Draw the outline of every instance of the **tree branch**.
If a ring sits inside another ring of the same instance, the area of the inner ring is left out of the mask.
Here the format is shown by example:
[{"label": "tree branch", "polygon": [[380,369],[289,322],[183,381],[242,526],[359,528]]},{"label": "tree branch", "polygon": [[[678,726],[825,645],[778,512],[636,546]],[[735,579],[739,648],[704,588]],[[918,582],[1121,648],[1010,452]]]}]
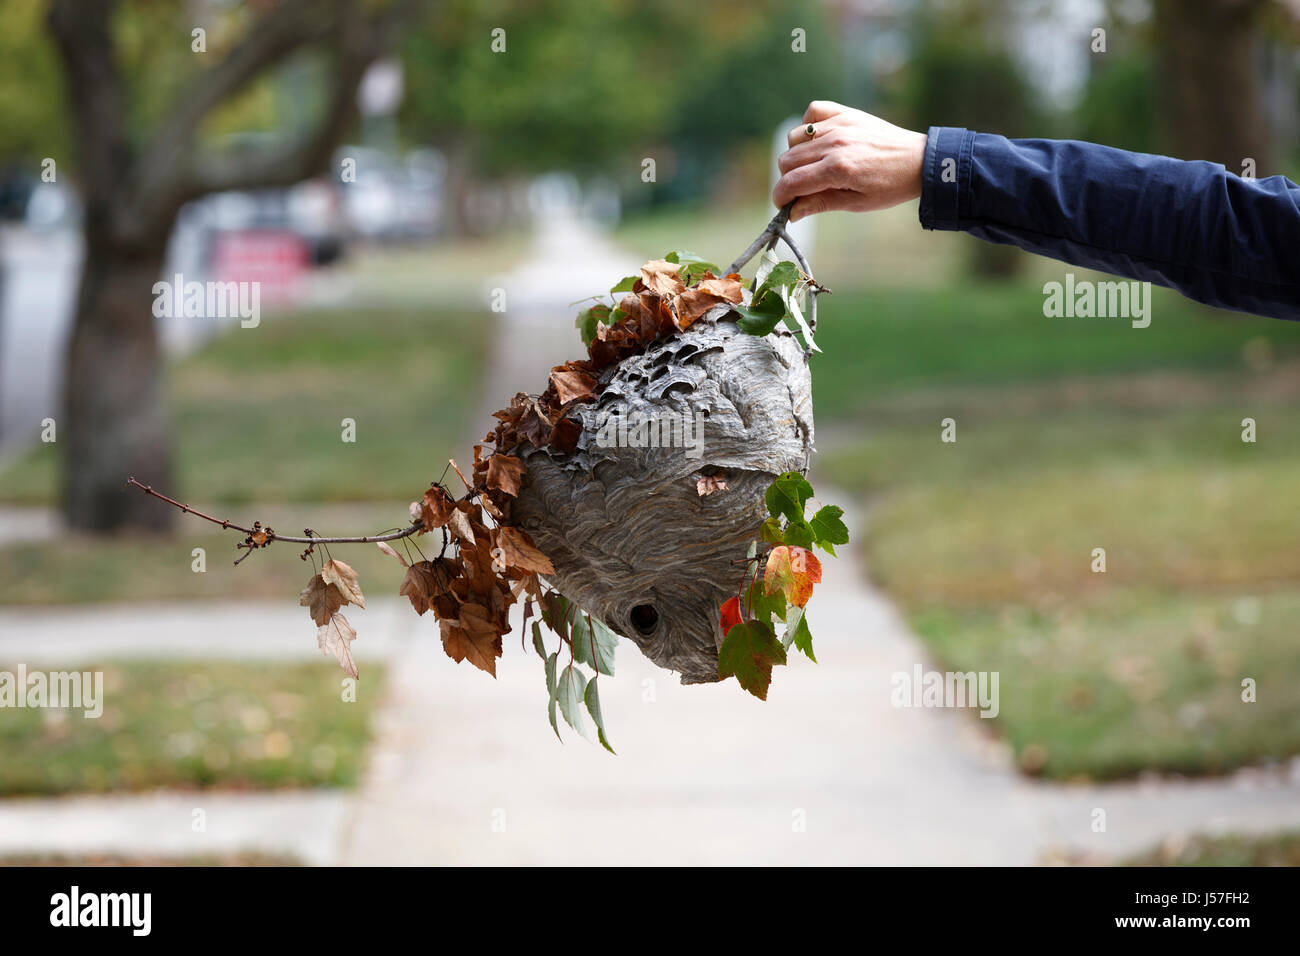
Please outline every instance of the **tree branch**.
[{"label": "tree branch", "polygon": [[[761,248],[773,248],[778,240],[783,241],[794,255],[801,270],[812,280],[813,276],[810,265],[786,228],[791,210],[794,204],[793,200],[780,209],[759,235],[750,245],[727,269],[727,274],[736,273],[751,261]],[[808,323],[811,330],[816,332],[817,296],[821,291],[830,292],[814,282],[809,287],[808,305],[809,309]]]},{"label": "tree branch", "polygon": [[176,507],[185,513],[191,514],[218,525],[225,529],[233,529],[251,535],[261,533],[266,535],[266,544],[276,541],[305,544],[328,544],[375,543],[403,539],[424,530],[422,524],[415,523],[402,530],[383,534],[362,536],[326,537],[319,536],[303,537],[282,535],[262,527],[250,528],[233,523],[227,519],[220,519],[202,512],[157,491],[150,486],[142,484],[133,477],[129,477],[127,484],[138,488],[148,495],[158,498]]},{"label": "tree branch", "polygon": [[[358,88],[368,67],[390,46],[395,33],[427,0],[395,0],[380,14],[367,18],[356,0],[285,0],[250,30],[249,35],[212,73],[201,80],[188,103],[184,98],[149,150],[139,181],[147,218],[167,221],[187,201],[218,191],[288,186],[326,170],[331,152],[356,117]],[[331,94],[315,126],[297,140],[280,147],[238,157],[199,153],[196,141],[198,127],[211,110],[288,55],[316,44],[330,51]]]},{"label": "tree branch", "polygon": [[317,0],[283,0],[250,26],[246,35],[216,67],[195,78],[178,98],[170,113],[162,123],[141,161],[139,183],[166,191],[176,185],[174,180],[199,127],[206,117],[223,102],[240,91],[269,69],[303,47],[319,42],[328,36],[334,25],[337,5],[321,3]]}]

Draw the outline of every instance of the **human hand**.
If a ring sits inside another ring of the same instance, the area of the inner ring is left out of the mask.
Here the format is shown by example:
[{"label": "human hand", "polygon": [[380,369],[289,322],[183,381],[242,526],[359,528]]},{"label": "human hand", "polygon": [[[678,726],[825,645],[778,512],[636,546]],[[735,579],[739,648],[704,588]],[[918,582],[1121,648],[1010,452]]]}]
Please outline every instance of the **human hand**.
[{"label": "human hand", "polygon": [[[902,129],[870,114],[829,101],[813,101],[805,112],[803,124],[788,133],[789,148],[777,159],[782,175],[773,191],[773,201],[778,208],[795,199],[790,221],[830,210],[869,211],[887,208],[920,196],[927,134]],[[815,133],[810,137],[806,128],[812,123]]]}]

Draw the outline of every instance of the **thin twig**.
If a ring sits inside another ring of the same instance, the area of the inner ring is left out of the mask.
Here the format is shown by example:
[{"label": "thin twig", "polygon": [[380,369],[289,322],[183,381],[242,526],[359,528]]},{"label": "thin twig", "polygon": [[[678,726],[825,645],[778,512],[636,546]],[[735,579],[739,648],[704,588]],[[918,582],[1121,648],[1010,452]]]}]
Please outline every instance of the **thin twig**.
[{"label": "thin twig", "polygon": [[377,535],[337,537],[323,537],[319,536],[303,537],[282,535],[260,528],[256,532],[252,529],[238,525],[226,519],[219,519],[191,507],[157,491],[150,486],[138,482],[134,477],[130,477],[127,483],[188,513],[218,525],[225,529],[233,529],[249,535],[256,533],[264,533],[268,544],[273,541],[308,544],[330,544],[373,543],[397,540],[409,537],[424,529],[422,523],[415,523],[400,531]]},{"label": "thin twig", "polygon": [[738,273],[772,238],[786,223],[793,205],[793,201],[783,207],[745,251],[728,267],[727,274]]},{"label": "thin twig", "polygon": [[[801,270],[811,281],[813,277],[810,265],[786,228],[794,202],[793,200],[780,209],[759,235],[750,245],[728,268],[728,274],[737,273],[748,264],[761,249],[774,247],[778,240],[784,242],[794,255]],[[816,329],[817,306],[816,297],[821,291],[828,291],[814,281],[808,288],[808,322],[810,330],[815,333]]]}]

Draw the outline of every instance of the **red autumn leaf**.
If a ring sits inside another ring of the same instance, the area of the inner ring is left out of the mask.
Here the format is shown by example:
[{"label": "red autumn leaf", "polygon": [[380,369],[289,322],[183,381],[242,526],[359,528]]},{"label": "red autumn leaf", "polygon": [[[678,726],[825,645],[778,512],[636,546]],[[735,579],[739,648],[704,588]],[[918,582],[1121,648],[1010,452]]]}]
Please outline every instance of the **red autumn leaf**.
[{"label": "red autumn leaf", "polygon": [[821,563],[816,556],[802,547],[781,545],[772,549],[768,556],[764,579],[764,591],[771,596],[779,591],[784,593],[788,603],[800,607],[805,606],[812,594],[814,584],[820,582],[822,573]]},{"label": "red autumn leaf", "polygon": [[737,596],[733,596],[721,605],[720,612],[721,628],[724,636],[737,624],[741,623],[739,600]]}]

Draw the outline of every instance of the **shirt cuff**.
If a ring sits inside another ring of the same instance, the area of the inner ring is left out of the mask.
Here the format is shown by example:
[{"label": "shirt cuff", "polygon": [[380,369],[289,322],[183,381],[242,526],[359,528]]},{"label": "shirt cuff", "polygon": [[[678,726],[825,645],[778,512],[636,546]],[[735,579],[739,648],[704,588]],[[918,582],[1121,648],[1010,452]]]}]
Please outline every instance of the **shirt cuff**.
[{"label": "shirt cuff", "polygon": [[970,210],[969,194],[972,169],[972,154],[976,133],[972,130],[948,127],[931,127],[928,132],[923,168],[921,200],[919,210],[919,216],[921,227],[932,230],[961,230],[962,209]]}]

